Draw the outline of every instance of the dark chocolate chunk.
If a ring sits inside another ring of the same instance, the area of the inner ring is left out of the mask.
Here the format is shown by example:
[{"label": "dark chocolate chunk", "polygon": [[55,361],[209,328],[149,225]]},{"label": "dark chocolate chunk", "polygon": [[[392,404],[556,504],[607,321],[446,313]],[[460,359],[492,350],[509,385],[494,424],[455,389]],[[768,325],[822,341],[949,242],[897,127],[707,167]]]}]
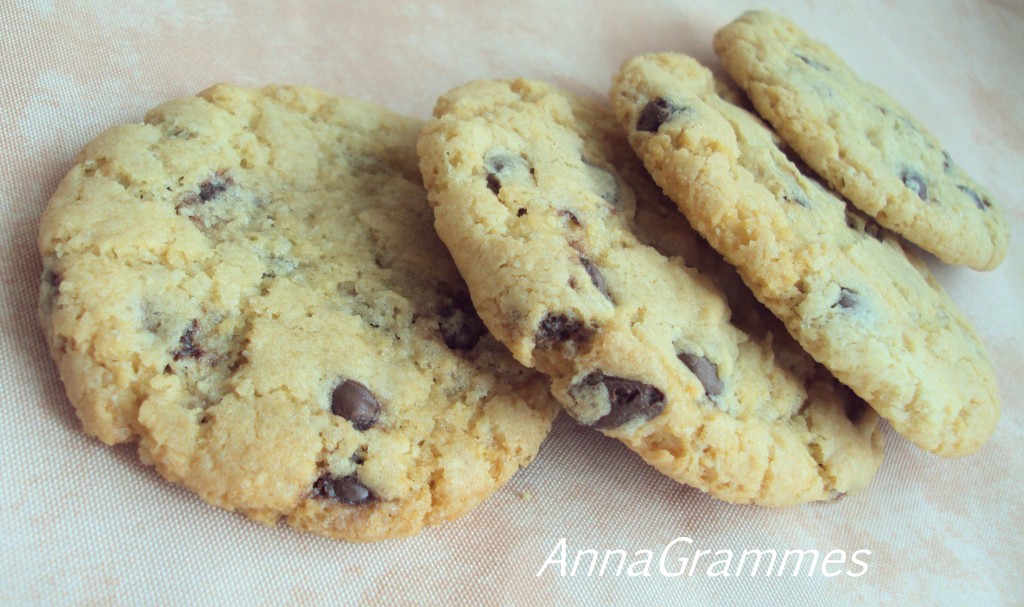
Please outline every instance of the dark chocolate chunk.
[{"label": "dark chocolate chunk", "polygon": [[230,178],[225,178],[221,173],[217,173],[199,185],[199,201],[206,203],[225,191],[232,182]]},{"label": "dark chocolate chunk", "polygon": [[453,350],[466,351],[471,350],[486,332],[486,327],[476,313],[468,296],[456,297],[452,304],[441,308],[439,312],[438,324],[441,335],[446,345]]},{"label": "dark chocolate chunk", "polygon": [[490,155],[484,159],[484,165],[487,172],[486,177],[487,186],[493,193],[498,194],[502,186],[502,178],[510,176],[516,172],[523,171],[529,169],[530,175],[533,175],[533,168],[528,166],[527,162],[523,158],[506,153],[499,152]]},{"label": "dark chocolate chunk", "polygon": [[496,175],[489,172],[486,176],[486,182],[488,187],[494,194],[498,194],[501,186],[500,182]]},{"label": "dark chocolate chunk", "polygon": [[661,125],[670,120],[680,110],[671,104],[664,98],[659,97],[648,102],[640,114],[637,121],[636,126],[636,131],[649,132],[653,133],[658,131]]},{"label": "dark chocolate chunk", "polygon": [[593,330],[585,325],[582,321],[568,318],[565,314],[548,314],[541,320],[535,335],[535,342],[537,347],[550,348],[566,342],[586,343],[593,334]]},{"label": "dark chocolate chunk", "polygon": [[351,421],[356,430],[363,431],[375,425],[379,419],[380,404],[372,392],[359,382],[352,380],[346,380],[333,390],[331,400],[331,409],[332,413]]},{"label": "dark chocolate chunk", "polygon": [[527,209],[525,208],[519,208],[516,213],[517,217],[521,217],[527,214]]},{"label": "dark chocolate chunk", "polygon": [[360,482],[354,474],[343,477],[334,477],[328,474],[322,474],[314,483],[312,490],[313,497],[324,499],[333,499],[349,505],[361,505],[375,498],[368,488]]},{"label": "dark chocolate chunk", "polygon": [[823,71],[831,71],[828,67],[814,60],[799,53],[794,53],[794,55],[806,64],[818,70]]},{"label": "dark chocolate chunk", "polygon": [[884,236],[883,229],[877,222],[870,218],[865,218],[864,233],[874,238],[880,242],[884,242]]},{"label": "dark chocolate chunk", "polygon": [[580,227],[582,224],[579,218],[573,211],[565,209],[560,209],[555,213],[560,217],[568,218],[567,219],[572,226],[576,227]]},{"label": "dark chocolate chunk", "polygon": [[197,319],[193,319],[190,325],[181,336],[179,340],[179,348],[172,352],[173,360],[178,361],[186,358],[199,359],[204,356],[205,352],[198,340],[198,334],[200,330],[200,326]]},{"label": "dark chocolate chunk", "polygon": [[923,177],[918,173],[911,169],[905,169],[900,176],[903,183],[918,196],[922,201],[928,201],[928,195],[927,186]]},{"label": "dark chocolate chunk", "polygon": [[964,185],[957,185],[958,189],[972,199],[977,207],[982,210],[987,210],[987,208],[991,207],[991,203],[986,199],[981,196],[974,190]]},{"label": "dark chocolate chunk", "polygon": [[846,222],[848,226],[856,231],[876,239],[880,242],[884,242],[884,237],[883,228],[875,221],[866,215],[847,207],[846,212]]},{"label": "dark chocolate chunk", "polygon": [[586,271],[595,287],[607,298],[611,301],[611,297],[607,289],[607,285],[602,275],[598,269],[589,258],[581,254],[579,257],[579,261]]},{"label": "dark chocolate chunk", "polygon": [[943,161],[943,168],[945,172],[949,172],[954,164],[950,154],[944,150],[942,151]]},{"label": "dark chocolate chunk", "polygon": [[53,270],[48,269],[44,271],[44,280],[55,289],[58,290],[62,281],[61,275]]},{"label": "dark chocolate chunk", "polygon": [[638,381],[605,375],[600,370],[589,374],[570,391],[579,394],[602,383],[606,389],[610,406],[610,412],[594,422],[593,427],[600,429],[615,428],[633,420],[639,419],[646,421],[655,417],[663,411],[665,404],[664,394],[655,387]]},{"label": "dark chocolate chunk", "polygon": [[797,188],[793,190],[790,194],[784,195],[784,199],[790,202],[798,204],[798,205],[809,209],[811,205],[807,197],[805,192]]},{"label": "dark chocolate chunk", "polygon": [[717,371],[717,366],[706,358],[683,352],[678,355],[679,360],[696,376],[703,386],[707,395],[713,397],[720,395],[724,389],[724,384],[719,377]]},{"label": "dark chocolate chunk", "polygon": [[838,306],[839,307],[846,309],[854,308],[860,304],[860,300],[858,292],[852,289],[849,289],[845,287],[841,287],[839,297],[836,303],[831,306],[834,308]]}]

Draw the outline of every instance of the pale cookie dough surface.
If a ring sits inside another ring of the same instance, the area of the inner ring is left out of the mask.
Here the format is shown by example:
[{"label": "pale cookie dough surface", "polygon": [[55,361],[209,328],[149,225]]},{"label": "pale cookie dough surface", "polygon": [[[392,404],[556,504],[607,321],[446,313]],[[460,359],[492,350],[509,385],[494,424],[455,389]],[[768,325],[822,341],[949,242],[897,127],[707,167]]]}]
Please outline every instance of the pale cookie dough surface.
[{"label": "pale cookie dough surface", "polygon": [[875,413],[790,342],[783,329],[772,335],[763,309],[748,308],[745,322],[730,323],[731,310],[712,275],[714,255],[675,211],[659,205],[660,194],[639,165],[607,110],[538,81],[472,82],[441,97],[419,141],[421,168],[435,213],[437,231],[452,252],[484,322],[520,361],[551,376],[553,393],[575,419],[620,440],[664,474],[726,500],[775,506],[832,498],[864,488],[881,462],[882,440]]},{"label": "pale cookie dough surface", "polygon": [[999,265],[1008,251],[1009,227],[1000,209],[983,187],[970,178],[928,130],[885,92],[863,80],[831,49],[812,39],[790,21],[770,12],[750,11],[717,32],[713,44],[727,70],[746,91],[757,110],[808,165],[825,178],[831,186],[880,223],[950,263],[987,271]]},{"label": "pale cookie dough surface", "polygon": [[279,520],[316,533],[356,541],[403,536],[462,514],[487,497],[535,455],[558,409],[542,376],[524,369],[488,334],[473,311],[463,282],[431,227],[432,215],[417,169],[415,142],[421,123],[358,100],[334,98],[312,89],[292,87],[253,89],[219,86],[151,110],[143,124],[114,127],[88,145],[60,186],[42,219],[39,243],[44,262],[40,312],[49,346],[85,430],[109,444],[138,441],[141,459],[211,503],[271,524]]},{"label": "pale cookie dough surface", "polygon": [[893,424],[894,428],[922,448],[948,457],[976,452],[993,431],[1000,413],[995,380],[987,352],[971,326],[919,261],[903,249],[897,239],[813,180],[788,159],[777,137],[757,118],[718,96],[711,73],[691,58],[673,54],[640,56],[624,64],[612,87],[613,108],[630,141],[660,186],[671,196],[696,229],[734,265],[758,298],[783,321],[800,344]]}]

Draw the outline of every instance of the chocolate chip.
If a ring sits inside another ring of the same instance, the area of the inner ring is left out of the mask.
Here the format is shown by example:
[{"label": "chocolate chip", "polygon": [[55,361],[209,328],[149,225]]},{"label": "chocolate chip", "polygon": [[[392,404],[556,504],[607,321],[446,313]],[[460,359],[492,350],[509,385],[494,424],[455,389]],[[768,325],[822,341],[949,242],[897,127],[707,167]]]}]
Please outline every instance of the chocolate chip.
[{"label": "chocolate chip", "polygon": [[529,174],[533,176],[533,168],[528,166],[527,162],[523,158],[506,153],[497,152],[486,157],[484,161],[485,168],[487,172],[486,177],[487,186],[494,194],[498,194],[502,186],[502,179],[513,175],[518,172],[522,172],[529,168]]},{"label": "chocolate chip", "polygon": [[658,389],[652,386],[638,381],[605,375],[599,370],[588,375],[570,390],[574,398],[580,397],[602,384],[606,390],[610,408],[609,412],[592,424],[594,428],[603,429],[616,428],[628,422],[639,419],[645,421],[652,419],[663,411],[665,404],[664,394]]},{"label": "chocolate chip", "polygon": [[943,168],[945,172],[949,172],[954,164],[950,154],[944,150],[942,151],[943,161]]},{"label": "chocolate chip", "polygon": [[500,182],[496,175],[489,172],[486,176],[486,182],[488,187],[494,194],[498,194],[501,186]]},{"label": "chocolate chip", "polygon": [[59,290],[60,285],[62,281],[61,275],[53,270],[48,269],[44,271],[44,275],[43,280],[56,290]]},{"label": "chocolate chip", "polygon": [[593,330],[586,326],[580,320],[570,319],[565,314],[548,314],[540,321],[535,337],[536,347],[549,348],[570,341],[578,343],[586,343],[593,334]]},{"label": "chocolate chip", "polygon": [[814,60],[799,53],[794,53],[794,55],[806,64],[818,70],[823,71],[831,71],[828,67]]},{"label": "chocolate chip", "polygon": [[380,409],[380,404],[372,392],[359,382],[352,380],[346,380],[333,390],[331,398],[331,412],[352,422],[356,430],[363,431],[375,425],[378,420]]},{"label": "chocolate chip", "polygon": [[927,202],[928,198],[927,186],[923,177],[918,173],[911,169],[905,169],[900,176],[902,182],[922,200]]},{"label": "chocolate chip", "polygon": [[846,400],[844,411],[850,422],[857,425],[863,418],[866,410],[868,406],[864,400],[857,396],[851,393],[851,397]]},{"label": "chocolate chip", "polygon": [[607,298],[611,300],[610,294],[607,289],[607,285],[602,275],[598,269],[589,258],[581,254],[579,257],[579,261],[589,276],[594,286]]},{"label": "chocolate chip", "polygon": [[982,210],[987,210],[987,208],[991,207],[991,203],[986,199],[981,196],[974,190],[964,185],[957,185],[958,189],[972,199],[977,207]]},{"label": "chocolate chip", "polygon": [[806,195],[802,190],[794,189],[789,195],[784,195],[784,199],[790,202],[795,203],[805,208],[810,208],[811,205]]},{"label": "chocolate chip", "polygon": [[860,298],[857,291],[844,287],[840,287],[840,294],[835,304],[832,305],[832,308],[839,307],[846,309],[854,308],[860,304]]},{"label": "chocolate chip", "polygon": [[439,312],[438,326],[442,337],[446,345],[453,350],[466,351],[471,350],[486,332],[486,327],[477,315],[468,296],[462,296],[454,299],[453,304],[442,307]]},{"label": "chocolate chip", "polygon": [[349,505],[361,505],[375,498],[368,488],[359,481],[355,474],[342,477],[334,477],[328,474],[322,474],[314,483],[312,490],[313,496],[322,499],[333,499]]},{"label": "chocolate chip", "polygon": [[704,387],[706,394],[710,397],[714,397],[720,395],[724,389],[724,384],[719,377],[717,371],[717,366],[705,357],[697,356],[686,352],[678,354],[679,360],[694,374]]},{"label": "chocolate chip", "polygon": [[517,217],[521,217],[527,214],[527,209],[525,208],[519,208],[516,213]]},{"label": "chocolate chip", "polygon": [[205,353],[204,349],[198,341],[197,337],[200,330],[200,326],[197,319],[193,319],[190,325],[181,336],[179,340],[179,348],[171,353],[175,362],[185,358],[200,359]]},{"label": "chocolate chip", "polygon": [[640,114],[637,121],[636,126],[636,131],[649,132],[653,133],[658,131],[661,125],[670,120],[680,109],[675,107],[662,97],[658,97],[648,102]]},{"label": "chocolate chip", "polygon": [[858,232],[874,238],[880,242],[884,242],[884,237],[883,228],[875,221],[871,218],[847,207],[846,212],[846,222],[848,226]]},{"label": "chocolate chip", "polygon": [[556,214],[560,217],[566,218],[572,226],[577,227],[583,226],[578,216],[572,211],[565,209],[559,209]]},{"label": "chocolate chip", "polygon": [[199,199],[203,202],[207,202],[225,191],[231,183],[231,179],[225,179],[219,172],[199,185]]}]

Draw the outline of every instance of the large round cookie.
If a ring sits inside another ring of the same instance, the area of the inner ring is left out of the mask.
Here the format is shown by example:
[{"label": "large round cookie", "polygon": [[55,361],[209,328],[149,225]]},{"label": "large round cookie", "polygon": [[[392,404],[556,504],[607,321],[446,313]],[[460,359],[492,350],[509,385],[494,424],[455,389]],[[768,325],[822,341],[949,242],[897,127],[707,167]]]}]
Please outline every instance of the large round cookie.
[{"label": "large round cookie", "polygon": [[985,348],[968,322],[920,262],[904,251],[897,239],[813,180],[788,159],[776,136],[760,120],[717,95],[711,73],[689,57],[671,54],[642,56],[625,63],[612,88],[613,107],[631,142],[660,186],[671,196],[696,229],[734,265],[757,297],[784,322],[801,345],[891,422],[895,429],[923,448],[948,457],[977,451],[992,432],[1000,415],[994,373]]},{"label": "large round cookie", "polygon": [[662,473],[727,500],[776,506],[830,498],[865,487],[881,461],[881,436],[875,414],[770,324],[758,321],[771,315],[750,306],[741,321],[732,322],[730,308],[712,273],[716,265],[677,212],[657,207],[658,191],[643,173],[609,112],[540,82],[520,80],[470,83],[442,97],[420,139],[421,170],[435,211],[437,231],[452,252],[484,322],[520,361],[551,376],[553,393],[574,418],[624,442]]},{"label": "large round cookie", "polygon": [[218,85],[194,97],[170,102],[147,113],[145,124],[114,127],[85,147],[43,216],[39,243],[45,265],[40,306],[44,330],[68,393],[86,430],[108,444],[138,440],[141,459],[211,503],[271,524],[280,520],[316,533],[357,541],[410,535],[425,526],[460,516],[492,493],[535,455],[558,409],[542,376],[520,367],[480,324],[451,259],[431,228],[432,214],[417,169],[415,142],[421,123],[361,101],[335,98],[308,88],[274,87],[257,90]]},{"label": "large round cookie", "polygon": [[886,93],[859,78],[829,47],[811,39],[787,19],[768,12],[752,10],[717,32],[713,45],[726,68],[746,92],[759,113],[773,125],[783,139],[836,190],[883,225],[938,256],[941,260],[986,271],[997,267],[1006,255],[1009,237],[1008,224],[988,193],[956,165],[934,136]]}]

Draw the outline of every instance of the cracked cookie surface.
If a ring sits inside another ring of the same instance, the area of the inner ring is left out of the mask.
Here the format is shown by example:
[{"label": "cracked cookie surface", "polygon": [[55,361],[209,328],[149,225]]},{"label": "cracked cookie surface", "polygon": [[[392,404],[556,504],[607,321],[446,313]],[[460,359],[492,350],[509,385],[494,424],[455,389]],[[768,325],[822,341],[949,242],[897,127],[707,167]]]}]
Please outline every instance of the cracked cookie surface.
[{"label": "cracked cookie surface", "polygon": [[730,281],[726,264],[697,237],[644,173],[608,110],[537,81],[473,82],[442,96],[419,141],[420,165],[435,213],[437,231],[451,251],[484,322],[518,360],[551,376],[553,393],[575,419],[620,440],[664,474],[723,499],[777,506],[830,498],[865,487],[882,459],[878,417],[799,349],[735,276]]},{"label": "cracked cookie surface", "polygon": [[431,226],[433,218],[417,168],[415,142],[421,123],[368,103],[298,87],[242,88],[222,85],[151,110],[143,123],[112,128],[85,147],[43,214],[39,243],[45,267],[39,308],[44,331],[69,396],[86,430],[108,444],[137,441],[141,459],[213,504],[270,524],[280,520],[315,533],[358,541],[404,536],[461,515],[491,494],[535,455],[558,409],[542,376],[519,366],[487,332],[473,310],[465,286]]},{"label": "cracked cookie surface", "polygon": [[752,291],[785,325],[802,346],[919,447],[946,456],[965,455],[980,448],[995,428],[1000,408],[991,361],[978,335],[924,266],[896,238],[807,175],[790,158],[776,135],[756,117],[719,96],[711,73],[688,56],[667,53],[641,56],[624,64],[612,87],[612,106],[631,143],[659,185],[672,198],[696,230],[732,263]]},{"label": "cracked cookie surface", "polygon": [[717,32],[713,44],[724,65],[749,96],[756,109],[809,166],[825,178],[833,188],[882,225],[898,233],[947,262],[989,271],[999,265],[1007,253],[1010,228],[991,195],[962,170],[934,136],[884,91],[860,78],[832,49],[812,39],[786,18],[764,11],[750,11]]}]

